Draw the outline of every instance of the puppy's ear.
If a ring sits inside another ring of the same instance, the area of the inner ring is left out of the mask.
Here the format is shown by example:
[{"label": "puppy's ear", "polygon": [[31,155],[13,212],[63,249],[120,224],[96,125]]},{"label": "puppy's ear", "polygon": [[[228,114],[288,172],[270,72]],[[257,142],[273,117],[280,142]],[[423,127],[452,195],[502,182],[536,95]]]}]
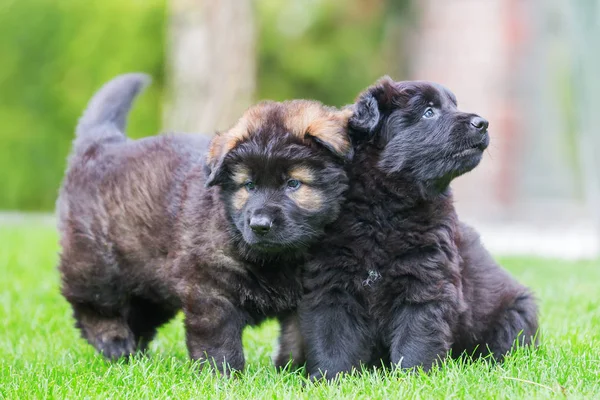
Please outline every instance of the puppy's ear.
[{"label": "puppy's ear", "polygon": [[222,183],[222,180],[224,172],[224,161],[229,151],[224,151],[223,140],[222,134],[218,133],[212,140],[204,164],[204,172],[206,176],[205,186],[210,187]]},{"label": "puppy's ear", "polygon": [[397,90],[394,85],[394,81],[389,76],[384,76],[375,84],[368,88],[359,95],[355,103],[351,108],[353,109],[353,114],[349,121],[349,127],[355,131],[361,132],[370,135],[377,127],[381,121],[382,111],[390,108]]},{"label": "puppy's ear", "polygon": [[231,129],[215,135],[211,141],[205,161],[204,170],[206,177],[205,187],[222,184],[225,176],[225,161],[229,153],[242,141],[248,138],[249,132],[253,131],[259,125],[263,122],[263,113],[271,107],[272,102],[263,102],[255,105],[248,109]]},{"label": "puppy's ear", "polygon": [[375,129],[379,123],[380,119],[380,114],[378,102],[372,93],[368,92],[361,95],[353,106],[353,115],[349,121],[349,127],[362,132],[369,133]]},{"label": "puppy's ear", "polygon": [[347,132],[348,125],[348,121],[352,114],[352,109],[345,109],[339,110],[332,107],[327,107],[318,101],[306,100],[292,100],[283,103],[284,111],[284,120],[286,128],[294,135],[303,139],[314,142],[326,149],[336,156],[342,159],[349,159],[353,156],[353,151],[351,142]]},{"label": "puppy's ear", "polygon": [[349,118],[352,116],[352,109],[343,109],[341,110],[329,111],[309,123],[305,132],[305,138],[311,139],[341,159],[347,160],[351,160],[353,156],[353,150],[351,142],[347,132]]},{"label": "puppy's ear", "polygon": [[236,146],[239,142],[245,139],[248,133],[247,129],[248,125],[246,119],[240,119],[240,121],[231,129],[222,133],[217,133],[210,143],[209,149],[205,160],[204,169],[206,177],[205,186],[209,187],[223,183],[223,179],[225,176],[225,161],[228,155]]}]

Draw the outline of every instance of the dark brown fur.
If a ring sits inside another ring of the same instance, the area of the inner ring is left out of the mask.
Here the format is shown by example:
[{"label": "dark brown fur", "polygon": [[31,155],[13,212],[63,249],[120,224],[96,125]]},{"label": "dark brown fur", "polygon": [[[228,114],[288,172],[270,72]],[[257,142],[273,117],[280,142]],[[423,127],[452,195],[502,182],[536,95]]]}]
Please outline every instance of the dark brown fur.
[{"label": "dark brown fur", "polygon": [[[85,339],[109,359],[117,359],[146,348],[160,326],[182,309],[185,315],[186,339],[191,359],[210,360],[222,371],[244,368],[241,334],[245,325],[258,323],[267,317],[282,315],[295,308],[301,292],[298,272],[306,247],[321,235],[323,226],[337,216],[343,193],[347,186],[343,163],[351,147],[345,131],[349,112],[339,112],[311,101],[266,102],[249,109],[232,129],[215,137],[211,146],[202,136],[169,134],[133,141],[123,135],[127,113],[135,96],[148,79],[142,75],[132,74],[115,78],[97,93],[79,123],[73,151],[57,204],[61,247],[60,266],[63,294],[72,305],[77,325]],[[310,210],[292,195],[296,192],[285,176],[300,166],[311,172],[313,181],[299,187],[310,188]],[[258,234],[247,226],[256,215],[271,219],[271,232]],[[249,183],[234,180],[237,170],[245,171],[256,183],[246,195],[239,195]],[[279,198],[277,205],[269,203],[268,198]],[[325,200],[317,205],[316,197]]]}]

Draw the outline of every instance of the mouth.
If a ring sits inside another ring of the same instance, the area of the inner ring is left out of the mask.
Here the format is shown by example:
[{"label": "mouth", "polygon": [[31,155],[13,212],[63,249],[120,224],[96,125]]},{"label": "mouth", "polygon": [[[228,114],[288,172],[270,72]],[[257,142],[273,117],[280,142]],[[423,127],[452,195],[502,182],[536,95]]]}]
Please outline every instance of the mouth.
[{"label": "mouth", "polygon": [[283,251],[288,248],[280,243],[264,240],[257,240],[255,239],[250,241],[246,241],[247,244],[254,249],[261,252],[268,253],[275,253]]},{"label": "mouth", "polygon": [[286,243],[267,241],[257,241],[249,245],[254,249],[259,252],[269,254],[267,253],[276,254],[293,254],[297,253],[297,251],[305,248],[305,244],[301,243]]},{"label": "mouth", "polygon": [[479,142],[472,145],[471,146],[456,153],[451,157],[455,158],[459,158],[479,154],[486,150],[489,144],[489,136],[486,134],[483,140]]},{"label": "mouth", "polygon": [[269,242],[256,242],[252,244],[252,247],[262,251],[274,251],[282,249],[280,248],[282,247],[278,244]]}]

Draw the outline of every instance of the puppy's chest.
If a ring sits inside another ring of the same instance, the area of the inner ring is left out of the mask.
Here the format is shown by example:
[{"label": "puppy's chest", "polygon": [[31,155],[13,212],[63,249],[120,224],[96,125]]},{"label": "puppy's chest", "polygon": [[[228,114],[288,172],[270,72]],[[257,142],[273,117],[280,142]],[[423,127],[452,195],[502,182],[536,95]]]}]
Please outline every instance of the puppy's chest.
[{"label": "puppy's chest", "polygon": [[246,311],[256,323],[267,317],[272,317],[288,311],[296,307],[302,293],[299,267],[294,263],[279,263],[260,265],[250,262],[238,256],[231,247],[202,251],[202,262],[196,278],[200,283],[207,282],[216,282],[217,287],[228,295],[233,302]]},{"label": "puppy's chest", "polygon": [[249,271],[244,280],[240,284],[239,291],[241,304],[254,319],[258,322],[262,319],[276,316],[289,311],[297,306],[302,294],[302,288],[299,270],[294,268],[277,271]]},{"label": "puppy's chest", "polygon": [[366,299],[371,308],[385,308],[400,302],[407,302],[416,303],[434,300],[437,292],[444,292],[448,286],[454,286],[459,282],[458,275],[458,253],[455,245],[444,240],[435,241],[419,240],[411,237],[400,240],[391,240],[373,244],[371,251],[364,250],[366,255],[361,263],[355,266],[355,284]]},{"label": "puppy's chest", "polygon": [[368,262],[356,268],[355,273],[354,280],[357,291],[361,293],[370,303],[379,303],[382,298],[393,296],[397,298],[399,296],[404,296],[405,292],[410,290],[410,271],[403,271],[403,265],[399,265],[393,262],[383,262],[379,263],[372,263]]}]

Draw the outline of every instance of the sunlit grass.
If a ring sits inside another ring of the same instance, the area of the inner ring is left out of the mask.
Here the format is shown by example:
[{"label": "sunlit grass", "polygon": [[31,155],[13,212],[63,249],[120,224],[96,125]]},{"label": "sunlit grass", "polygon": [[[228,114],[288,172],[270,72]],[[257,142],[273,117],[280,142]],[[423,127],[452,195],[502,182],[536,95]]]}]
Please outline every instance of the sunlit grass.
[{"label": "sunlit grass", "polygon": [[541,301],[542,345],[534,352],[519,351],[510,356],[504,364],[494,367],[482,362],[474,363],[448,362],[428,375],[397,372],[368,372],[358,376],[347,376],[332,384],[310,384],[299,373],[277,373],[271,365],[270,358],[277,335],[277,325],[273,321],[246,331],[244,339],[248,369],[239,378],[225,379],[206,372],[198,373],[187,360],[181,317],[161,329],[148,356],[137,357],[129,363],[107,363],[80,338],[74,327],[69,306],[59,293],[57,267],[57,236],[52,226],[29,222],[24,224],[0,227],[0,398],[20,399],[41,398],[212,398],[242,399],[285,398],[330,399],[471,398],[475,399],[510,398],[595,398],[600,392],[600,263],[514,258],[501,259],[502,263],[522,281],[532,287]]}]

